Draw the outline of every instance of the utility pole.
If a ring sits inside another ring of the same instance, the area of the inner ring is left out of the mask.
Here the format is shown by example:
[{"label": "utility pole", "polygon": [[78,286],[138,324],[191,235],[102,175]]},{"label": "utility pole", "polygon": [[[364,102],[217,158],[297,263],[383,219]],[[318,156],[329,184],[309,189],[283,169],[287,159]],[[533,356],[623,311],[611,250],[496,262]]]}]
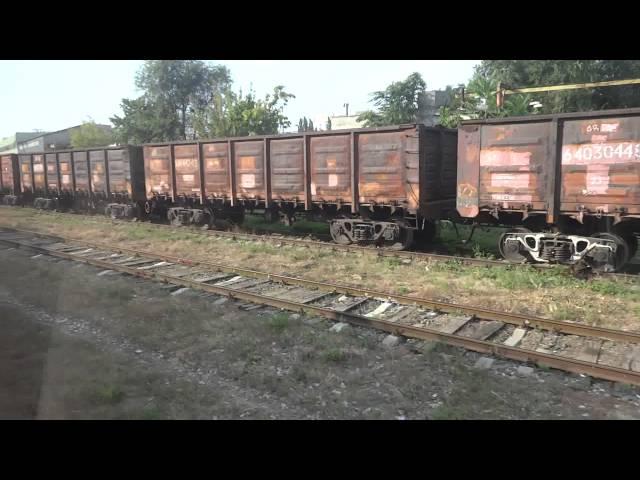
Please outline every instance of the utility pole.
[{"label": "utility pole", "polygon": [[346,114],[347,118],[349,116],[348,113],[349,104],[347,103],[343,104],[343,105],[346,109]]}]

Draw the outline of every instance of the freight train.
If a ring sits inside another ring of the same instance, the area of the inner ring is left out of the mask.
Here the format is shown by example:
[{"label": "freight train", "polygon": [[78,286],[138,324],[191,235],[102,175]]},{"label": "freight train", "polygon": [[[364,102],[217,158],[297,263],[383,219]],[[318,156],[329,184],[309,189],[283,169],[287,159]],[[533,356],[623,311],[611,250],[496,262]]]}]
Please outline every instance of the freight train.
[{"label": "freight train", "polygon": [[374,128],[135,145],[108,148],[1,156],[0,187],[3,203],[64,210],[103,212],[115,218],[162,219],[176,225],[193,224],[213,229],[219,220],[241,223],[246,210],[262,209],[270,219],[280,215],[287,223],[302,213],[327,219],[332,237],[338,243],[369,243],[402,250],[417,242],[428,242],[434,235],[436,222],[444,219],[468,224],[509,227],[497,245],[505,259],[513,262],[586,263],[596,270],[617,271],[636,253],[640,228],[640,109],[591,112],[466,121],[456,130],[414,124]]}]

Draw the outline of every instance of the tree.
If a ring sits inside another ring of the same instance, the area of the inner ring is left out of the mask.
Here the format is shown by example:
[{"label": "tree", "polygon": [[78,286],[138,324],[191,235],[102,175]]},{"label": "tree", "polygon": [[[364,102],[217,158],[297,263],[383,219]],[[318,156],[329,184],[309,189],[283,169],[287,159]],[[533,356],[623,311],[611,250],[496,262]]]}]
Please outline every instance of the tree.
[{"label": "tree", "polygon": [[159,102],[153,102],[144,96],[132,100],[123,99],[121,105],[124,115],[120,117],[116,115],[110,119],[114,126],[116,139],[120,143],[144,143],[166,141],[171,141],[179,138],[180,126],[177,118],[171,108]]},{"label": "tree", "polygon": [[326,126],[326,130],[331,130],[332,126],[331,122],[331,118],[329,116],[327,119]]},{"label": "tree", "polygon": [[70,137],[72,148],[79,148],[102,147],[111,145],[114,141],[114,136],[110,130],[96,124],[93,120],[85,122],[77,129],[70,132]]},{"label": "tree", "polygon": [[283,112],[284,107],[294,95],[286,92],[283,86],[276,86],[272,94],[267,94],[264,99],[258,99],[252,89],[245,97],[242,92],[237,95],[228,89],[224,94],[217,94],[212,103],[206,110],[206,121],[197,122],[200,136],[214,137],[264,135],[277,134],[280,130],[290,126],[290,122]]},{"label": "tree", "polygon": [[202,122],[207,108],[211,105],[216,96],[230,89],[231,83],[230,71],[225,67],[218,65],[211,66],[202,61],[188,60],[155,60],[146,62],[136,76],[136,86],[144,92],[140,98],[133,100],[123,99],[122,106],[124,117],[115,116],[113,120],[120,138],[151,138],[162,141],[195,139],[197,135],[196,121]]},{"label": "tree", "polygon": [[314,131],[318,130],[314,127],[313,122],[311,119],[307,119],[306,117],[303,117],[299,120],[298,125],[298,132]]},{"label": "tree", "polygon": [[[457,127],[459,120],[544,113],[556,113],[619,108],[640,107],[640,87],[636,85],[615,87],[608,87],[528,94],[513,94],[506,96],[503,108],[498,109],[496,103],[496,92],[499,81],[512,88],[556,85],[636,78],[640,76],[640,61],[611,60],[516,60],[487,60],[478,65],[465,90],[465,97],[463,101],[460,91],[455,92],[449,105],[440,109],[440,124],[449,127]],[[530,104],[535,101],[543,106],[538,109],[533,109]]]},{"label": "tree", "polygon": [[[531,87],[628,79],[640,77],[640,61],[634,60],[485,60],[477,67],[475,75],[505,83],[512,87]],[[542,103],[541,113],[555,113],[620,108],[640,107],[640,86],[635,85],[606,87],[531,94],[531,99]],[[514,99],[519,95],[511,95],[506,98]]]},{"label": "tree", "polygon": [[363,122],[366,127],[375,126],[380,126],[415,122],[420,108],[420,103],[426,90],[426,84],[422,77],[419,73],[413,73],[407,77],[404,81],[392,82],[385,90],[377,91],[372,94],[372,100],[377,109],[376,111],[372,110],[366,111],[358,116],[357,121]]}]

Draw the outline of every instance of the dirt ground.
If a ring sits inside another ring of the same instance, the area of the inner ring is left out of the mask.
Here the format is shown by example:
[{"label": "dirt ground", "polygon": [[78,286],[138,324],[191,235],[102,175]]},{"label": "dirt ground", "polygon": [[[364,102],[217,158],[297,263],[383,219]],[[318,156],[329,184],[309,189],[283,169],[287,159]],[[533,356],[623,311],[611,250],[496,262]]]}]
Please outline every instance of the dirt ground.
[{"label": "dirt ground", "polygon": [[42,212],[26,208],[0,207],[0,225],[68,235],[81,239],[97,241],[200,260],[263,270],[315,280],[322,280],[367,287],[375,290],[485,307],[493,309],[625,330],[640,331],[640,283],[608,279],[579,280],[573,277],[563,268],[539,270],[532,267],[472,267],[455,264],[376,256],[370,253],[356,254],[347,252],[207,236],[184,227],[173,229],[160,229],[148,224],[113,222],[103,216],[86,217],[79,215]]},{"label": "dirt ground", "polygon": [[640,419],[640,389],[534,367],[533,372],[517,372],[522,364],[496,359],[489,370],[473,368],[480,355],[430,342],[409,341],[394,348],[383,347],[384,334],[367,329],[349,327],[339,333],[330,331],[331,323],[319,318],[301,316],[268,308],[246,311],[226,298],[189,291],[173,296],[169,287],[117,274],[100,276],[97,268],[18,250],[0,244],[0,399],[0,418],[139,419],[624,419]]}]

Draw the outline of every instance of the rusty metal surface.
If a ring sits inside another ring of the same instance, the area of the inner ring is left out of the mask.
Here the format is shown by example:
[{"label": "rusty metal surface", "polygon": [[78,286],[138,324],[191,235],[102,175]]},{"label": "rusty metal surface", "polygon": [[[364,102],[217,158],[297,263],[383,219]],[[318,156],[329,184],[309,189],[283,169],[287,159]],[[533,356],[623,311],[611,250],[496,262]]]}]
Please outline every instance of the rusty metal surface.
[{"label": "rusty metal surface", "polygon": [[313,202],[335,202],[350,203],[351,193],[350,135],[335,135],[337,136],[310,137],[310,166],[311,170],[310,181],[311,196]]},{"label": "rusty metal surface", "polygon": [[58,165],[59,171],[60,185],[61,191],[71,192],[74,190],[73,177],[73,170],[71,158],[71,153],[63,153],[58,153]]},{"label": "rusty metal surface", "polygon": [[75,189],[76,192],[81,193],[90,193],[90,182],[89,175],[88,156],[86,151],[74,151],[72,155]]},{"label": "rusty metal surface", "polygon": [[[338,134],[343,134],[348,135],[353,132],[362,133],[388,132],[410,128],[415,128],[416,124],[409,124],[393,125],[378,127],[361,128],[339,129],[327,131],[318,131],[303,133],[285,133],[269,135],[257,135],[249,137],[253,140],[261,140],[268,139],[272,140],[302,138],[306,134],[315,137],[334,136]],[[232,141],[240,141],[247,140],[248,137],[226,137],[208,138],[197,140],[202,143],[214,143]],[[169,143],[174,145],[189,144],[194,142],[191,140],[182,140],[184,141],[166,142],[150,142],[139,145],[143,147],[156,146],[163,146]]]},{"label": "rusty metal surface", "polygon": [[[413,207],[417,207],[418,199],[407,192],[408,170],[411,169],[412,176],[417,177],[418,149],[417,145],[410,145],[412,139],[406,139],[408,132],[401,131],[399,132],[363,134],[357,135],[358,145],[356,159],[359,172],[359,203],[364,204],[386,204],[401,203],[408,199]],[[410,154],[404,155],[406,149],[410,150]],[[418,183],[415,177],[413,183]]]},{"label": "rusty metal surface", "polygon": [[176,184],[175,189],[175,195],[189,197],[200,197],[201,193],[201,186],[200,167],[198,157],[198,147],[195,143],[191,145],[179,145],[175,146],[174,151],[175,179]]},{"label": "rusty metal surface", "polygon": [[[606,111],[519,117],[463,122],[459,130],[459,155],[457,204],[459,213],[464,217],[475,217],[479,210],[492,210],[546,212],[548,222],[557,222],[557,215],[595,214],[640,215],[640,109]],[[480,129],[481,138],[473,137],[470,129]],[[475,184],[476,170],[479,178]]]},{"label": "rusty metal surface", "polygon": [[[175,179],[175,191],[177,195],[197,196],[204,182],[204,196],[209,199],[244,200],[305,202],[306,208],[311,208],[311,203],[351,204],[354,212],[359,204],[400,206],[415,211],[421,206],[421,195],[425,188],[425,201],[437,201],[447,198],[452,200],[455,196],[455,132],[409,125],[376,129],[355,129],[340,133],[315,132],[304,134],[254,137],[212,142],[207,141],[191,143],[176,142],[143,146],[147,195],[172,193],[172,183]],[[172,148],[174,152],[173,164],[171,157]]]},{"label": "rusty metal surface", "polygon": [[172,169],[170,155],[170,146],[160,146],[158,147],[144,147],[144,159],[145,171],[146,193],[149,198],[154,194],[165,195],[173,195],[173,186]]},{"label": "rusty metal surface", "polygon": [[300,138],[289,139],[271,140],[270,145],[271,180],[272,198],[277,200],[294,201],[304,199],[304,140]]},{"label": "rusty metal surface", "polygon": [[108,195],[108,186],[105,154],[104,150],[88,151],[90,168],[91,190],[93,194],[97,194]]},{"label": "rusty metal surface", "polygon": [[619,117],[603,119],[573,120],[564,122],[562,138],[562,179],[561,210],[575,211],[583,206],[592,211],[613,212],[620,207],[626,207],[631,214],[640,214],[640,115],[635,117]]},{"label": "rusty metal surface", "polygon": [[516,209],[547,210],[547,185],[546,178],[548,174],[550,154],[549,147],[550,123],[533,123],[531,124],[497,125],[483,126],[481,132],[481,146],[479,162],[480,168],[480,184],[479,195],[481,208],[491,208],[497,203],[501,209]]},{"label": "rusty metal surface", "polygon": [[206,143],[202,145],[202,159],[204,172],[205,194],[206,198],[228,198],[231,196],[229,174],[228,145],[225,141],[224,143]]},{"label": "rusty metal surface", "polygon": [[132,192],[132,184],[130,163],[127,149],[121,150],[108,150],[107,155],[109,186],[110,194],[120,194],[125,193],[131,196]]},{"label": "rusty metal surface", "polygon": [[264,180],[264,141],[238,141],[234,143],[234,157],[236,188],[236,193],[239,198],[254,199],[264,199],[266,195]]},{"label": "rusty metal surface", "polygon": [[33,175],[31,161],[31,154],[26,154],[24,155],[19,155],[20,182],[21,192],[33,192]]},{"label": "rusty metal surface", "polygon": [[60,187],[59,183],[58,166],[57,158],[55,153],[45,154],[45,164],[47,176],[47,188],[50,192],[59,191]]},{"label": "rusty metal surface", "polygon": [[480,127],[475,125],[461,126],[458,131],[458,150],[457,154],[458,160],[457,192],[456,203],[458,213],[463,217],[468,217],[472,218],[478,215],[479,211],[479,170],[480,148]]},{"label": "rusty metal surface", "polygon": [[20,185],[19,181],[20,177],[17,155],[5,155],[0,158],[0,167],[2,178],[2,189],[10,194],[15,195],[20,191]]},{"label": "rusty metal surface", "polygon": [[32,161],[34,188],[35,191],[44,192],[46,191],[46,175],[45,170],[44,155],[40,154],[33,154],[32,157]]}]

